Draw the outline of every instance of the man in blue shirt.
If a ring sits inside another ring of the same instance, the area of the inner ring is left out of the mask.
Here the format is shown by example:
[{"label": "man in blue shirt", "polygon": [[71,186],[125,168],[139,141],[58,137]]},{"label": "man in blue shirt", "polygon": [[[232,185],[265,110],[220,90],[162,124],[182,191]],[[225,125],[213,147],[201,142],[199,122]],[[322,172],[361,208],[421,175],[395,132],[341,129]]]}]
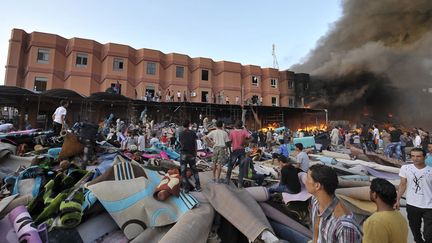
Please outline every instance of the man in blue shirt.
[{"label": "man in blue shirt", "polygon": [[280,139],[279,142],[280,144],[278,153],[283,155],[288,158],[289,158],[289,151],[288,146],[289,145],[285,144],[284,139]]},{"label": "man in blue shirt", "polygon": [[427,147],[427,153],[426,157],[425,162],[427,166],[432,166],[432,142],[429,141]]}]

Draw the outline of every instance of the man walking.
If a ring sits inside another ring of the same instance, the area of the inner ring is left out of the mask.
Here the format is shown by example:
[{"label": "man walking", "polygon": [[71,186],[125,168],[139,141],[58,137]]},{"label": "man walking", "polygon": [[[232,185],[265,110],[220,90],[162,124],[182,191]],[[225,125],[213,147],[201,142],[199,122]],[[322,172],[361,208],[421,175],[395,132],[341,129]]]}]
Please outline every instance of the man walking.
[{"label": "man walking", "polygon": [[63,99],[60,103],[60,105],[55,111],[52,116],[53,122],[53,127],[54,135],[58,136],[63,129],[64,129],[65,123],[65,119],[67,112],[66,108],[68,107],[68,102],[64,100]]},{"label": "man walking", "polygon": [[308,192],[313,195],[312,200],[312,207],[311,214],[313,234],[313,242],[320,243],[332,243],[336,242],[343,243],[361,243],[362,239],[362,234],[360,229],[353,217],[352,212],[347,209],[339,200],[335,195],[335,191],[338,185],[338,180],[336,172],[330,167],[321,164],[317,164],[310,167],[307,174],[306,185],[305,185]]},{"label": "man walking", "polygon": [[395,186],[386,180],[381,178],[376,178],[372,180],[370,188],[370,198],[377,206],[377,211],[370,216],[363,224],[363,233],[364,231],[363,243],[373,243],[377,242],[384,243],[406,243],[408,235],[408,226],[406,220],[399,211],[393,209],[393,205],[395,204],[397,196]]},{"label": "man walking", "polygon": [[182,188],[185,193],[189,193],[189,185],[186,174],[187,166],[188,164],[191,169],[195,180],[195,187],[196,191],[201,191],[200,181],[198,171],[196,167],[197,143],[196,144],[197,137],[196,132],[189,130],[190,125],[190,121],[186,120],[183,124],[184,130],[180,133],[179,137],[179,141],[181,146],[180,150],[181,154],[180,160],[181,170],[182,184]]},{"label": "man walking", "polygon": [[[413,148],[411,151],[411,158],[414,164],[403,165],[399,171],[400,181],[399,188],[397,196],[397,200],[394,206],[395,209],[399,209],[401,196],[406,192],[406,200],[407,204],[406,208],[409,225],[415,241],[417,243],[432,242],[432,167],[427,166],[425,163],[425,159],[426,153],[420,148]],[[424,226],[422,235],[421,229],[422,221],[423,221]]]}]

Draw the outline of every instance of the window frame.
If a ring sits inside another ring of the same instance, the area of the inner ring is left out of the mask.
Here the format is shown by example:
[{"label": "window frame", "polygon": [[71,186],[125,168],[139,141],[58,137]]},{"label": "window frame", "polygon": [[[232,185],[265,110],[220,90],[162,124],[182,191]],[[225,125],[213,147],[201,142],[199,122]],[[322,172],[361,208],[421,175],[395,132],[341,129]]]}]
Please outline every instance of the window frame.
[{"label": "window frame", "polygon": [[[49,63],[50,49],[42,48],[38,48],[37,55],[37,63],[39,63],[48,64]],[[39,55],[41,53],[43,58],[45,56],[47,57],[45,61],[45,59],[39,59]]]},{"label": "window frame", "polygon": [[[42,92],[47,90],[48,79],[49,78],[45,77],[36,76],[34,79],[33,88],[34,86],[33,90],[36,92]],[[43,90],[38,90],[37,87],[36,82],[44,83],[45,85],[45,89]]]},{"label": "window frame", "polygon": [[295,102],[294,98],[290,97],[288,98],[289,100],[288,99],[289,103],[288,106],[290,107],[294,107],[295,103]]},{"label": "window frame", "polygon": [[[176,73],[176,78],[184,78],[185,67],[183,66],[176,66],[176,71],[175,69]],[[179,71],[182,70],[181,72],[181,76],[179,75]]]},{"label": "window frame", "polygon": [[[114,58],[113,61],[113,70],[116,71],[123,71],[124,69],[124,59],[122,58]],[[116,66],[116,63],[118,63],[119,65]],[[120,62],[121,64],[121,69],[120,67]]]},{"label": "window frame", "polygon": [[[87,67],[88,63],[88,54],[86,53],[78,53],[77,52],[76,57],[75,63],[76,67]],[[81,58],[81,63],[78,63],[78,58]],[[83,64],[84,62],[84,58],[85,60],[85,64]]]},{"label": "window frame", "polygon": [[293,89],[294,87],[294,81],[292,80],[288,80],[288,89]]},{"label": "window frame", "polygon": [[[278,106],[278,100],[276,96],[272,96],[271,98],[271,102],[272,106]],[[275,101],[275,103],[273,103],[273,98]]]},{"label": "window frame", "polygon": [[[201,80],[204,81],[209,81],[209,70],[207,69],[202,69],[201,72]],[[205,74],[204,76],[204,72],[207,72],[206,77],[208,78],[204,79]]]},{"label": "window frame", "polygon": [[[251,85],[254,86],[259,87],[260,80],[260,76],[258,76],[252,75],[251,80]],[[254,79],[256,79],[256,83],[255,85]]]},{"label": "window frame", "polygon": [[[278,79],[276,78],[271,78],[270,80],[270,84],[272,88],[277,88],[278,86]],[[274,85],[273,83],[274,80]]]},{"label": "window frame", "polygon": [[[146,74],[149,75],[156,75],[157,70],[157,66],[156,62],[147,62],[146,65]],[[154,65],[152,69],[150,66],[150,65]],[[149,71],[154,71],[153,73]]]}]

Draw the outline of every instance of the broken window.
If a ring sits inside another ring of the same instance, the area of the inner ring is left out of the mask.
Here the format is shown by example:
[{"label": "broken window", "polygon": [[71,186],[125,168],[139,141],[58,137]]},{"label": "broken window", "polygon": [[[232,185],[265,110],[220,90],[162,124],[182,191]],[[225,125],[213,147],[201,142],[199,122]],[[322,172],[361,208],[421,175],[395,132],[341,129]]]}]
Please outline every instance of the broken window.
[{"label": "broken window", "polygon": [[252,85],[254,86],[258,86],[259,84],[259,76],[252,76],[251,80],[252,78]]}]

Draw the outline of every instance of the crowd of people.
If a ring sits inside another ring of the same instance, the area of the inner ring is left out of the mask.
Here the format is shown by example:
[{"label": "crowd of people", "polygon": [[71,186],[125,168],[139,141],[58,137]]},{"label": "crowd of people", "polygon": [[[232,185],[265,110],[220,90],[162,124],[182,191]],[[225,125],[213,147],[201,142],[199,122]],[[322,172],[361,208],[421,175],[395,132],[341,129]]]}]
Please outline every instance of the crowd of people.
[{"label": "crowd of people", "polygon": [[[272,129],[253,131],[248,130],[241,121],[236,121],[234,127],[228,128],[221,120],[215,120],[208,124],[201,125],[185,120],[181,125],[164,123],[155,123],[145,119],[139,122],[128,124],[112,115],[100,124],[102,137],[111,144],[119,148],[139,153],[159,144],[179,152],[180,159],[181,189],[187,194],[191,189],[186,174],[189,169],[195,181],[194,190],[201,191],[201,182],[197,167],[197,157],[199,151],[212,151],[213,177],[211,183],[231,184],[233,170],[238,166],[237,187],[243,189],[245,179],[253,181],[258,185],[262,185],[266,175],[257,173],[254,168],[254,162],[261,159],[266,154],[271,154],[272,164],[277,165],[278,182],[266,188],[269,194],[280,193],[296,194],[300,192],[303,183],[306,189],[312,196],[310,215],[314,242],[407,242],[408,226],[414,236],[415,243],[432,242],[432,213],[432,144],[430,140],[429,133],[420,128],[409,130],[394,126],[383,128],[374,125],[350,131],[338,126],[334,127],[329,133],[331,148],[335,150],[344,147],[354,146],[367,151],[381,152],[390,157],[394,157],[404,161],[409,157],[404,152],[406,148],[411,148],[408,154],[412,163],[402,165],[399,173],[400,181],[398,190],[387,180],[379,178],[373,179],[370,186],[370,200],[376,204],[377,210],[361,226],[354,220],[353,213],[334,195],[339,183],[335,170],[328,166],[321,164],[312,165],[302,143],[292,144],[292,139],[314,134],[303,131],[292,131],[285,129],[276,132]],[[65,120],[68,104],[63,101],[53,114],[53,130],[57,136],[66,126]],[[406,200],[407,221],[399,211],[403,194]],[[222,179],[222,169],[226,165],[226,175]],[[297,154],[294,158],[291,153]]]},{"label": "crowd of people", "polygon": [[[191,92],[176,90],[178,91],[167,89],[164,93],[164,97],[162,92],[159,88],[157,91],[153,90],[147,90],[142,98],[144,101],[163,102],[187,102],[191,100],[191,98],[196,96],[195,92]],[[223,90],[219,92],[211,94],[210,96],[209,92],[203,94],[201,101],[206,103],[221,104],[232,104],[241,105],[241,98],[237,95],[230,98],[230,96],[225,94]],[[244,104],[249,105],[263,105],[263,97],[252,97],[244,101]],[[118,89],[115,88],[116,86],[112,88],[114,93],[119,94]]]},{"label": "crowd of people", "polygon": [[399,160],[406,161],[409,154],[406,153],[406,148],[421,148],[426,151],[428,150],[428,145],[431,141],[430,133],[421,128],[405,129],[394,125],[390,125],[381,129],[376,124],[371,126],[363,126],[358,129],[352,130],[346,130],[341,126],[336,126],[330,131],[331,147],[333,150],[337,150],[341,146],[348,148],[352,146],[368,151],[377,152],[381,152],[388,156]]}]

